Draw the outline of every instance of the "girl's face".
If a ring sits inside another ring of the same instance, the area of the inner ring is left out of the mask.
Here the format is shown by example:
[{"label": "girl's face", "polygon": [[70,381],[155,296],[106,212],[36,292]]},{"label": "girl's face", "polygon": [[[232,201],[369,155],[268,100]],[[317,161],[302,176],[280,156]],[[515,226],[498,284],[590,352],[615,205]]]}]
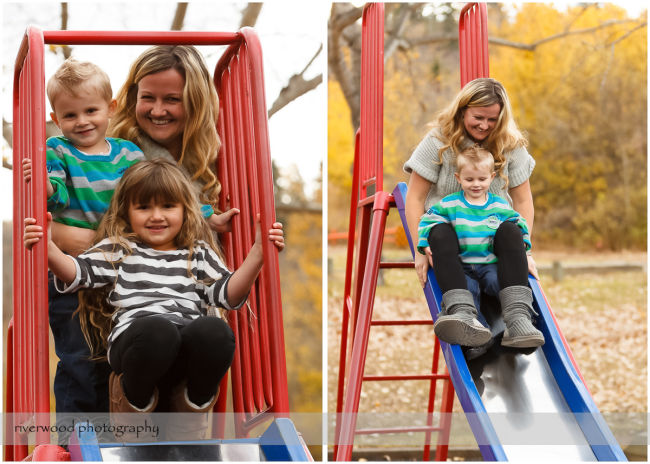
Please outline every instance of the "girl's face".
[{"label": "girl's face", "polygon": [[497,103],[484,107],[466,107],[463,117],[464,126],[467,132],[473,140],[479,142],[485,140],[490,134],[494,128],[498,119],[502,107]]},{"label": "girl's face", "polygon": [[175,240],[180,231],[183,224],[184,216],[184,206],[180,203],[165,202],[161,203],[152,200],[147,204],[131,203],[128,210],[128,214],[129,222],[134,233],[146,244],[157,250],[172,250],[177,249]]},{"label": "girl's face", "polygon": [[151,139],[167,149],[177,160],[180,156],[183,134],[186,118],[186,113],[183,102],[183,91],[186,79],[174,68],[145,76],[139,82],[135,109],[137,124]]}]

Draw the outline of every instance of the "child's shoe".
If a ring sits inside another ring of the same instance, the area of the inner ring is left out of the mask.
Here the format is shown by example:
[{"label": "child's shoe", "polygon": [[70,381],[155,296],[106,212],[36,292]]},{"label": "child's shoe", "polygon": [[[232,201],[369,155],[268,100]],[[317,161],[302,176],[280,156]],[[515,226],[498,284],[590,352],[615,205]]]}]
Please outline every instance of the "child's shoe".
[{"label": "child's shoe", "polygon": [[444,293],[442,298],[443,302],[443,311],[439,316],[434,326],[434,332],[439,339],[451,344],[456,344],[474,347],[486,344],[491,339],[491,331],[480,323],[477,319],[477,311],[474,305],[472,294],[468,290],[462,289],[453,289]]},{"label": "child's shoe", "polygon": [[171,441],[188,441],[203,440],[207,438],[209,422],[209,413],[213,408],[219,394],[219,390],[207,403],[200,405],[195,405],[189,398],[185,380],[173,389],[170,400],[170,412],[181,414],[170,415],[166,427],[166,440]]},{"label": "child's shoe", "polygon": [[542,332],[535,328],[532,322],[532,314],[536,314],[532,305],[533,300],[531,288],[524,286],[511,286],[500,290],[499,295],[504,321],[506,326],[501,344],[502,346],[520,348],[531,348],[543,345],[545,341]]},{"label": "child's shoe", "polygon": [[152,424],[151,414],[157,406],[158,398],[158,391],[156,388],[148,405],[143,408],[139,408],[129,402],[124,392],[123,387],[121,382],[123,374],[117,375],[111,371],[109,378],[110,414],[110,422],[114,429],[115,438],[121,442],[131,443],[136,442],[144,442],[151,441],[155,438],[151,434],[138,432],[138,425],[146,426]]}]

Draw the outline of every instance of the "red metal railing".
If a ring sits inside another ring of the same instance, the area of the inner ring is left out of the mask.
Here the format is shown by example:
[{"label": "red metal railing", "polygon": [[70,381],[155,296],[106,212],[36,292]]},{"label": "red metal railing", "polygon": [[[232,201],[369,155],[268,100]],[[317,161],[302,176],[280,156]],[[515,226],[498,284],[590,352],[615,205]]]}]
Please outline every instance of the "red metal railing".
[{"label": "red metal railing", "polygon": [[[15,422],[45,421],[49,411],[50,388],[48,367],[47,266],[45,239],[27,252],[22,243],[24,217],[35,217],[40,224],[46,223],[45,119],[44,44],[147,45],[165,44],[230,45],[216,67],[214,80],[221,100],[218,127],[223,143],[217,168],[223,187],[220,204],[239,208],[242,212],[233,219],[233,231],[223,238],[229,266],[238,267],[254,240],[254,218],[260,214],[263,235],[275,219],[271,167],[260,42],[252,29],[246,28],[234,33],[170,32],[46,31],[31,26],[26,33],[16,60],[14,83],[14,202],[13,231],[14,311],[7,342],[7,411]],[[276,248],[266,239],[263,245],[265,264],[250,297],[250,312],[244,308],[229,318],[237,339],[237,349],[232,368],[232,381],[236,429],[241,436],[263,417],[260,413],[266,411],[285,416],[289,413],[278,259]],[[14,432],[7,422],[5,432],[5,459],[20,460],[28,454],[25,437]],[[23,158],[32,158],[33,181],[25,185],[21,167]],[[227,383],[225,379],[215,411],[225,411]],[[49,442],[49,433],[42,432],[36,436],[36,444]],[[223,432],[223,421],[218,421],[216,431]]]},{"label": "red metal railing", "polygon": [[[383,191],[383,107],[384,7],[382,3],[366,4],[363,13],[361,60],[361,100],[360,127],[356,135],[344,295],[338,381],[334,456],[337,461],[351,461],[354,435],[402,433],[417,431],[425,433],[424,460],[429,460],[431,433],[438,432],[437,459],[446,460],[449,431],[449,414],[442,414],[440,424],[433,426],[433,414],[437,381],[444,381],[441,412],[446,413],[452,411],[453,389],[448,373],[438,374],[440,349],[437,339],[433,348],[432,371],[428,374],[407,374],[372,376],[363,376],[371,326],[397,326],[432,325],[432,320],[372,320],[372,315],[379,268],[413,268],[413,263],[381,262],[381,253],[389,210],[395,205],[392,195]],[[391,381],[428,380],[430,388],[427,422],[426,426],[414,427],[404,426],[363,429],[356,428],[362,385],[363,381]]]},{"label": "red metal railing", "polygon": [[459,39],[460,61],[461,88],[468,82],[474,79],[484,77],[489,77],[488,31],[487,26],[487,7],[485,3],[468,3],[462,8],[459,19]]}]

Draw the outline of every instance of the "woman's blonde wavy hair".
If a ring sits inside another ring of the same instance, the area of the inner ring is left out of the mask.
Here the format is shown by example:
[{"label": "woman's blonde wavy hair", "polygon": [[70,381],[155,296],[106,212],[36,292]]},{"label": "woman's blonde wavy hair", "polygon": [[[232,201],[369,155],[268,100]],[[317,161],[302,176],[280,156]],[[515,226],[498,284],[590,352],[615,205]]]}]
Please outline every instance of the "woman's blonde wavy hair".
[{"label": "woman's blonde wavy hair", "polygon": [[439,129],[444,145],[440,150],[439,165],[443,160],[442,152],[450,148],[456,154],[462,151],[462,147],[468,140],[472,140],[465,129],[464,120],[464,115],[467,108],[476,107],[484,107],[499,103],[500,111],[495,126],[487,138],[479,144],[492,153],[495,163],[495,172],[507,182],[507,177],[504,172],[505,164],[505,154],[517,147],[527,145],[527,140],[517,126],[512,115],[512,110],[506,90],[500,82],[491,78],[478,78],[467,83],[448,106],[439,113],[434,124]]},{"label": "woman's blonde wavy hair", "polygon": [[198,180],[202,185],[201,202],[212,205],[216,211],[221,185],[215,173],[217,155],[221,144],[216,127],[219,109],[218,96],[203,58],[195,47],[180,45],[158,45],[145,50],[132,65],[125,82],[116,97],[117,105],[116,113],[111,120],[108,133],[113,136],[126,139],[140,145],[141,138],[146,134],[137,126],[135,109],[137,100],[138,84],[145,76],[172,69],[176,70],[184,77],[183,101],[185,112],[187,116],[183,135],[181,152],[177,162],[184,167],[194,180]]},{"label": "woman's blonde wavy hair", "polygon": [[[109,206],[97,230],[95,243],[107,237],[113,241],[115,251],[122,249],[126,255],[132,252],[129,241],[140,241],[131,228],[128,216],[129,206],[133,204],[147,204],[152,200],[158,203],[181,203],[184,209],[183,216],[183,223],[175,241],[176,247],[190,250],[187,265],[188,276],[192,276],[191,271],[194,245],[200,240],[207,242],[210,247],[221,256],[221,252],[217,246],[210,228],[201,213],[197,197],[190,181],[178,166],[166,160],[160,158],[137,163],[126,170],[114,193]],[[100,354],[106,347],[106,342],[112,328],[112,315],[115,309],[106,303],[106,298],[113,287],[107,286],[98,290],[84,290],[80,292],[78,310],[82,331],[95,359],[101,358]]]}]

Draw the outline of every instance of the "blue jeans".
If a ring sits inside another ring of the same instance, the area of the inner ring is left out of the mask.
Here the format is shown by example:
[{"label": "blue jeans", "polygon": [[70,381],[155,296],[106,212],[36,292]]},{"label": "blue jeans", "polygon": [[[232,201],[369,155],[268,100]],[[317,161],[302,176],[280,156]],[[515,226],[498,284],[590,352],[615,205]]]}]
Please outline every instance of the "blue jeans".
[{"label": "blue jeans", "polygon": [[109,410],[108,380],[110,368],[107,362],[90,361],[90,351],[82,333],[78,316],[72,314],[76,311],[78,304],[78,297],[76,293],[68,294],[60,294],[54,286],[53,277],[49,272],[48,286],[49,304],[49,321],[53,336],[56,354],[59,358],[54,381],[54,391],[57,413],[74,413],[105,412]]},{"label": "blue jeans", "polygon": [[480,312],[480,307],[481,291],[492,296],[498,297],[500,287],[497,272],[497,263],[485,264],[469,264],[463,263],[463,267],[468,289],[472,294],[476,308]]}]

